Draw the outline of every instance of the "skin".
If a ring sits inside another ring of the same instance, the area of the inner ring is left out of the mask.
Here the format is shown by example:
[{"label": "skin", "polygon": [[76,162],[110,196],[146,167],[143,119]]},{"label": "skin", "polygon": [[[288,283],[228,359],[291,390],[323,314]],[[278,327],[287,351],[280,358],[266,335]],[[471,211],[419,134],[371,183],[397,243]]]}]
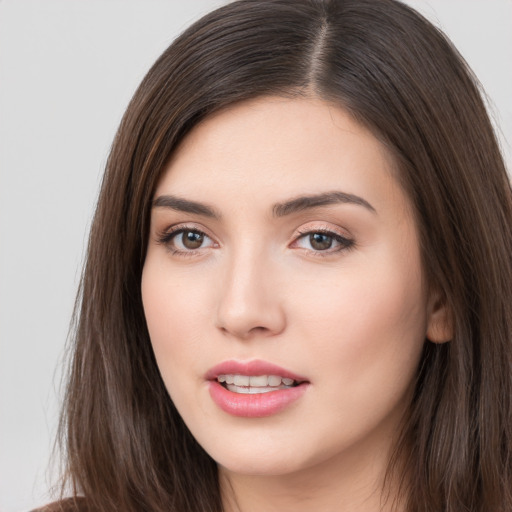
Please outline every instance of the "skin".
[{"label": "skin", "polygon": [[[441,313],[428,293],[422,270],[418,238],[410,201],[398,183],[394,163],[385,147],[342,109],[315,98],[284,99],[266,97],[232,106],[197,125],[178,147],[157,187],[155,198],[171,195],[205,204],[222,216],[218,219],[161,206],[152,209],[150,238],[142,279],[142,296],[150,335],[159,369],[170,395],[192,434],[218,464],[225,511],[266,512],[287,510],[372,512],[389,509],[391,500],[383,500],[381,489],[392,444],[407,405],[425,337],[440,341],[446,333],[439,331]],[[301,399],[278,413],[264,418],[239,418],[222,411],[211,399],[204,374],[215,365],[230,360],[264,359],[306,377],[310,384]],[[273,206],[301,196],[341,190],[361,198],[372,207],[349,203],[328,204],[278,217],[272,216]],[[319,250],[307,233],[327,230],[350,241],[347,247],[331,238],[331,248]],[[206,233],[198,249],[184,247],[183,236],[169,234],[180,227]]]}]

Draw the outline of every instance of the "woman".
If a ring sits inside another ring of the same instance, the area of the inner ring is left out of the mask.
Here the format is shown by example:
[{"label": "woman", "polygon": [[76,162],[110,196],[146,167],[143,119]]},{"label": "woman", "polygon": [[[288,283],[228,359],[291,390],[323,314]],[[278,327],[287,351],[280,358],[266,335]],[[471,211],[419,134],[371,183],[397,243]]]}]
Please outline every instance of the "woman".
[{"label": "woman", "polygon": [[67,452],[66,482],[77,497],[54,506],[57,510],[192,511],[348,510],[353,511],[512,511],[512,317],[512,194],[504,164],[473,76],[445,37],[413,10],[393,0],[260,1],[241,0],[205,16],[178,38],[149,71],[127,110],[112,148],[92,229],[78,309],[74,353],[61,429]]}]

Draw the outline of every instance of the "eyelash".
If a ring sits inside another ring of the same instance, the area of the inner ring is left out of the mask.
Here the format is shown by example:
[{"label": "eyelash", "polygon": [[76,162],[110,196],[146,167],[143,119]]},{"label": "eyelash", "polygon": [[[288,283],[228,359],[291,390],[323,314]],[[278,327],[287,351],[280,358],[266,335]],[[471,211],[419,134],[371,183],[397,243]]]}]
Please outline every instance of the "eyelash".
[{"label": "eyelash", "polygon": [[[338,252],[352,250],[355,246],[355,241],[339,234],[329,229],[322,228],[312,229],[299,230],[299,234],[291,244],[295,244],[300,240],[315,234],[322,234],[331,238],[335,242],[339,244],[334,250],[329,249],[323,250],[305,249],[311,254],[316,257],[326,257]],[[201,235],[213,241],[211,237],[203,231],[191,226],[180,226],[170,231],[164,231],[157,236],[157,243],[163,245],[174,255],[182,257],[192,257],[197,255],[202,248],[185,250],[178,249],[172,245],[173,240],[180,234],[188,232]]]},{"label": "eyelash", "polygon": [[193,250],[184,250],[178,249],[172,245],[173,240],[179,235],[183,233],[189,232],[201,235],[209,239],[212,239],[205,232],[194,227],[188,226],[180,226],[170,231],[165,231],[157,236],[157,242],[162,245],[163,245],[174,255],[182,257],[192,257],[198,254],[199,249]]},{"label": "eyelash", "polygon": [[339,244],[337,248],[324,250],[308,250],[314,257],[325,257],[341,251],[347,251],[353,249],[355,246],[355,241],[347,237],[341,235],[332,230],[325,228],[319,228],[315,229],[309,229],[299,230],[299,236],[295,238],[293,244],[297,243],[301,239],[316,234],[321,234],[327,236]]}]

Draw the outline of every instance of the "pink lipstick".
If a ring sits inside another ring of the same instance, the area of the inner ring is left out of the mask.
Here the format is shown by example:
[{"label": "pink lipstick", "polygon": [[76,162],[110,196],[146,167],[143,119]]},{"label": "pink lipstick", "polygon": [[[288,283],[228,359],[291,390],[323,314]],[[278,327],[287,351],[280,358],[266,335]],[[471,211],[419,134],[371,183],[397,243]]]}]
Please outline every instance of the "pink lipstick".
[{"label": "pink lipstick", "polygon": [[206,378],[209,382],[209,391],[213,401],[225,412],[235,416],[256,418],[268,416],[278,413],[300,398],[309,386],[309,381],[303,377],[271,363],[259,360],[243,362],[231,360],[221,363],[207,372]]}]

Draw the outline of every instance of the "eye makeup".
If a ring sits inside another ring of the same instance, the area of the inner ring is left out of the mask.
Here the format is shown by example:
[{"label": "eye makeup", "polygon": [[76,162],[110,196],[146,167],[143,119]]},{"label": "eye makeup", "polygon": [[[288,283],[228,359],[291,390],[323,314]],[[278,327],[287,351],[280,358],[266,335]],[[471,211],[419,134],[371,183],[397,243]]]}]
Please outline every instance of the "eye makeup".
[{"label": "eye makeup", "polygon": [[[206,250],[219,248],[220,244],[203,230],[195,225],[179,224],[157,234],[156,241],[159,245],[163,245],[172,255],[180,257],[188,257],[203,254]],[[294,250],[302,250],[309,254],[320,257],[331,256],[336,253],[354,248],[355,242],[352,238],[342,235],[331,228],[311,226],[306,228],[298,229],[288,247]]]}]

